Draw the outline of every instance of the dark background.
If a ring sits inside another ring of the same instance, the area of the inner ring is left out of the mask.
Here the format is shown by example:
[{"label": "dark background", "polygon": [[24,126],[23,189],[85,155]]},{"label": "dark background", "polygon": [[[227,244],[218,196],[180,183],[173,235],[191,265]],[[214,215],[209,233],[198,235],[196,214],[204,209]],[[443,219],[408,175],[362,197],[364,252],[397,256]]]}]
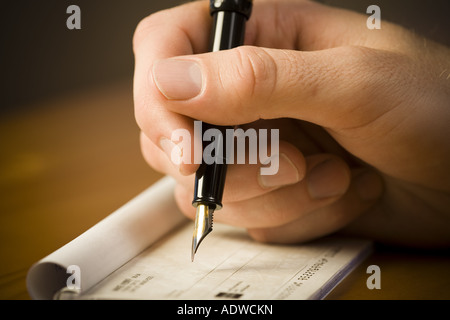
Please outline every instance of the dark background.
[{"label": "dark background", "polygon": [[[27,106],[36,101],[92,88],[104,86],[122,79],[132,79],[134,64],[131,43],[134,30],[139,21],[150,13],[188,1],[178,0],[115,0],[111,1],[89,0],[44,0],[36,1],[12,0],[7,2],[2,0],[0,18],[0,62],[2,82],[1,87],[1,111],[26,110]],[[445,0],[321,0],[329,4],[349,8],[364,14],[369,5],[374,4],[380,6],[382,19],[396,22],[437,41],[450,45],[450,28],[449,24],[450,0]],[[66,21],[69,16],[66,12],[67,7],[72,4],[78,5],[81,10],[81,30],[67,30]]]}]

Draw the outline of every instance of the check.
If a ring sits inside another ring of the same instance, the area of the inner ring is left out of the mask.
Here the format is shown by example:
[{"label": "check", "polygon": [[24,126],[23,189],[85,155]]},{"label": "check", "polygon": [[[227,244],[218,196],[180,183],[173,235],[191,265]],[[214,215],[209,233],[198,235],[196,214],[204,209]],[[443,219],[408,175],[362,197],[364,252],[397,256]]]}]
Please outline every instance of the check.
[{"label": "check", "polygon": [[[36,299],[167,299],[173,300],[211,299],[322,299],[355,267],[371,252],[372,243],[368,240],[331,236],[301,245],[280,245],[259,243],[251,239],[243,229],[219,224],[214,224],[214,232],[203,245],[194,262],[191,261],[192,222],[184,218],[179,211],[173,198],[174,180],[164,178],[77,238],[35,264],[28,273],[27,284],[31,296]],[[79,290],[67,290],[72,279],[78,279]]]}]

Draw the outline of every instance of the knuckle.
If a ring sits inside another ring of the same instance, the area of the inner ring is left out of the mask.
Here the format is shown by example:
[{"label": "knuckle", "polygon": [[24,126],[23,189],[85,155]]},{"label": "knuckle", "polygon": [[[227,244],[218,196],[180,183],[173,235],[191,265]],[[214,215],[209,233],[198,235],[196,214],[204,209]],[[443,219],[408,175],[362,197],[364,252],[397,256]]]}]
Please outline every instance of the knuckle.
[{"label": "knuckle", "polygon": [[145,35],[148,30],[149,26],[151,22],[152,16],[148,16],[139,22],[135,29],[132,40],[132,44],[133,50],[136,53],[138,47]]},{"label": "knuckle", "polygon": [[236,48],[236,74],[238,78],[236,82],[245,92],[246,95],[250,98],[265,97],[268,92],[272,92],[275,86],[277,73],[277,66],[276,62],[268,52],[262,48],[244,46]]},{"label": "knuckle", "polygon": [[159,26],[167,20],[166,16],[165,11],[159,11],[148,16],[143,19],[138,23],[136,27],[133,35],[132,42],[133,52],[137,52],[136,51],[139,45],[142,41],[142,39],[146,37],[152,29]]}]

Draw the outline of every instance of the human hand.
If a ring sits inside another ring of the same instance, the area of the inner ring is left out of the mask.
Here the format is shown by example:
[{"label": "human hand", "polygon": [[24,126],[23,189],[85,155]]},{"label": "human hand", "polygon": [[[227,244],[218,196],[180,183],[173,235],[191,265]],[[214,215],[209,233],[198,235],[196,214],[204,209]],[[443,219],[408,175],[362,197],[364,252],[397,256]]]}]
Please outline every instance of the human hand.
[{"label": "human hand", "polygon": [[273,176],[260,176],[260,165],[229,165],[223,201],[225,207],[215,214],[215,220],[247,228],[251,236],[258,240],[280,242],[303,242],[338,231],[369,237],[382,242],[413,246],[448,246],[450,241],[450,149],[448,141],[450,112],[449,49],[417,37],[403,28],[384,22],[383,29],[374,31],[366,28],[367,16],[306,1],[287,1],[255,1],[252,16],[247,25],[246,46],[221,52],[199,54],[207,51],[211,18],[207,1],[198,1],[154,14],[142,21],[136,31],[133,43],[136,61],[134,94],[136,118],[141,130],[141,145],[145,160],[156,169],[177,179],[176,198],[179,206],[186,215],[193,217],[196,212],[191,205],[196,164],[186,162],[176,167],[170,160],[172,131],[181,128],[193,133],[193,118],[217,125],[239,125],[280,129],[279,172]]}]

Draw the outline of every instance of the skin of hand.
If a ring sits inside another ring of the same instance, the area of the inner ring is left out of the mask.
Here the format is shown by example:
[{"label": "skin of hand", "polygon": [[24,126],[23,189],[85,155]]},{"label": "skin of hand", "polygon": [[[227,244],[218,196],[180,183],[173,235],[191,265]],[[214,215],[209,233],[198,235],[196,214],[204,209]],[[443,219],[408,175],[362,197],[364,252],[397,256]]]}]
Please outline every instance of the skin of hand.
[{"label": "skin of hand", "polygon": [[223,201],[223,209],[215,213],[215,220],[245,228],[254,239],[266,242],[292,243],[303,242],[336,232],[367,237],[383,243],[424,248],[450,246],[450,49],[417,36],[402,27],[383,21],[381,30],[369,30],[366,25],[367,15],[330,7],[309,1],[254,1],[252,16],[247,24],[244,47],[207,54],[211,20],[208,1],[197,1],[150,15],[137,26],[133,41],[135,60],[134,95],[136,120],[141,130],[141,148],[145,159],[154,169],[174,177],[178,183],[175,192],[177,204],[187,216],[193,218],[196,210],[192,207],[194,174],[199,164],[185,163],[176,166],[169,160],[174,144],[170,139],[173,131],[182,128],[193,134],[193,118],[217,125],[240,125],[244,128],[280,128],[279,172],[272,176],[261,176],[259,170],[261,164],[229,165]]}]

